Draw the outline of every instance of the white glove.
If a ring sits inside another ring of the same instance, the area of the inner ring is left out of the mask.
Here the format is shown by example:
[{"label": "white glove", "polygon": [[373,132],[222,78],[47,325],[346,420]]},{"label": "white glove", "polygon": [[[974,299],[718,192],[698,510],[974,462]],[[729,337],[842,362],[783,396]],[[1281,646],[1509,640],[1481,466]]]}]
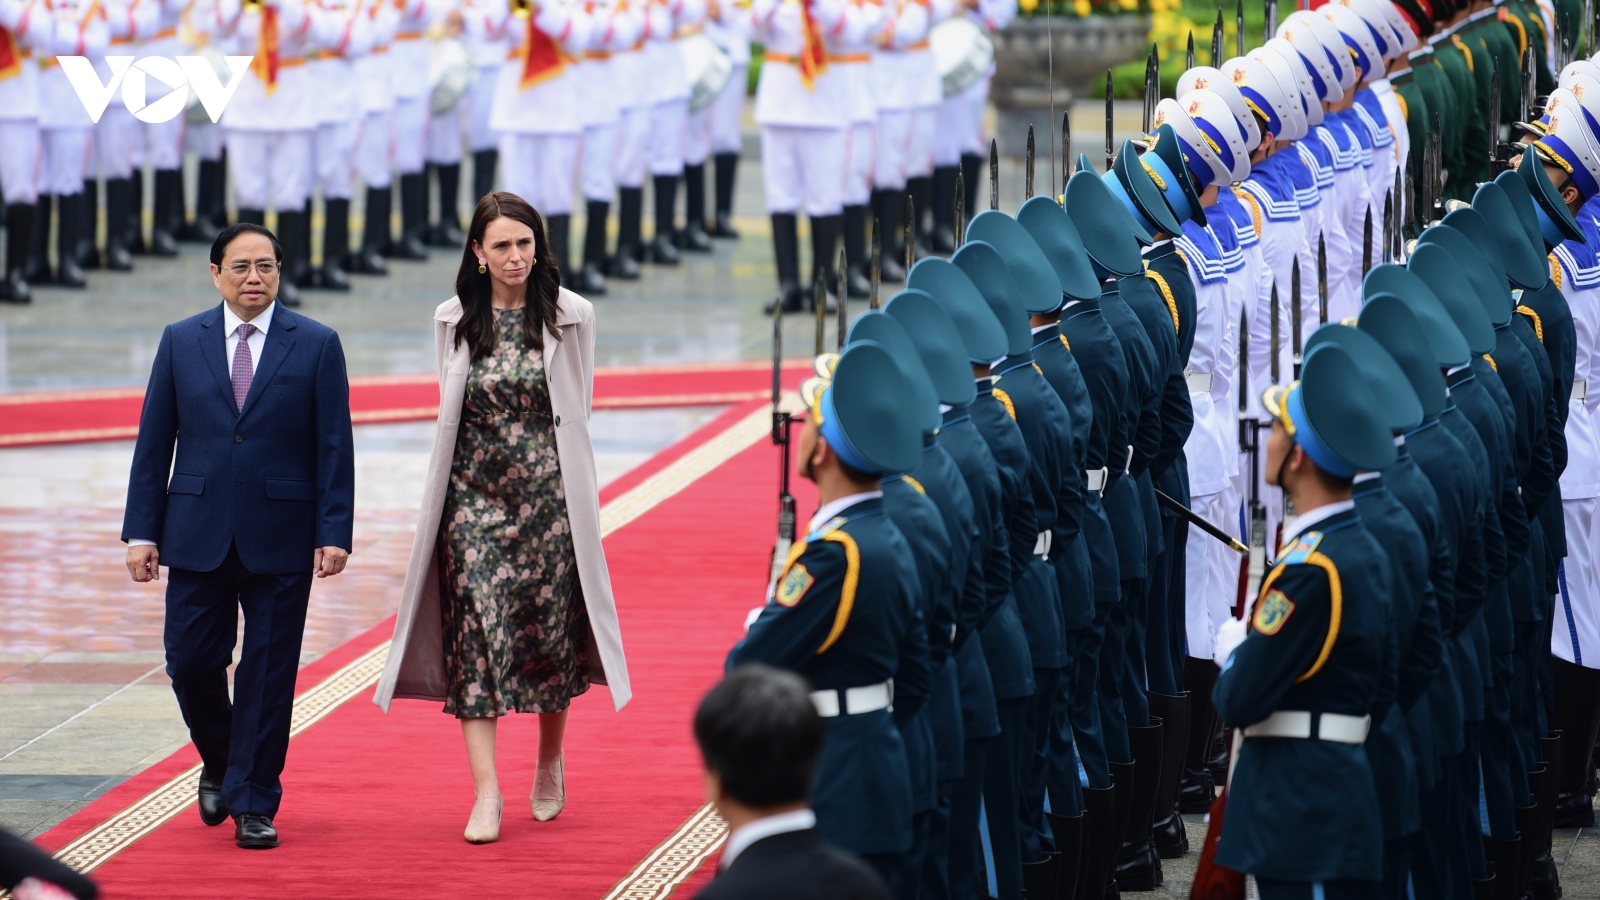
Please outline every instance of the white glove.
[{"label": "white glove", "polygon": [[762,606],[751,609],[748,613],[744,621],[744,629],[747,633],[750,628],[759,618],[766,607]]},{"label": "white glove", "polygon": [[1232,654],[1245,640],[1247,636],[1247,628],[1244,620],[1229,618],[1220,625],[1215,638],[1213,660],[1221,668],[1225,667]]}]

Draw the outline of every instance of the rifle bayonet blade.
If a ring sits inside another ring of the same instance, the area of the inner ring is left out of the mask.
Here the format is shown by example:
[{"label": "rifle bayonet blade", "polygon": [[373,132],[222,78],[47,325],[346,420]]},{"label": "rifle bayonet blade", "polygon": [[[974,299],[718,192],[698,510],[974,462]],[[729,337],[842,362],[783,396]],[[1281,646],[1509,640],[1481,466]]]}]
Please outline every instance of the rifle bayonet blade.
[{"label": "rifle bayonet blade", "polygon": [[1114,101],[1112,72],[1109,68],[1106,72],[1105,85],[1105,149],[1106,171],[1110,172],[1114,158],[1113,127]]},{"label": "rifle bayonet blade", "polygon": [[1211,43],[1211,66],[1219,69],[1223,61],[1223,50],[1225,35],[1225,27],[1223,13],[1219,7],[1216,21],[1213,28]]},{"label": "rifle bayonet blade", "polygon": [[1325,324],[1327,320],[1328,290],[1326,244],[1324,235],[1319,234],[1318,238],[1317,259],[1317,291],[1319,315],[1319,322]]},{"label": "rifle bayonet blade", "polygon": [[1278,384],[1280,375],[1279,357],[1280,339],[1280,306],[1277,282],[1274,280],[1271,286],[1270,295],[1270,320],[1269,324],[1270,336],[1270,345],[1269,374],[1273,385]]},{"label": "rifle bayonet blade", "polygon": [[1061,169],[1062,182],[1061,187],[1062,202],[1064,203],[1064,196],[1066,185],[1070,178],[1071,136],[1070,111],[1063,113],[1061,135],[1062,146]]},{"label": "rifle bayonet blade", "polygon": [[1394,196],[1392,190],[1386,192],[1383,213],[1382,248],[1382,262],[1387,263],[1392,261],[1391,253],[1393,240]]},{"label": "rifle bayonet blade", "polygon": [[869,236],[869,245],[871,254],[869,278],[870,282],[869,308],[875,310],[881,308],[880,296],[881,274],[881,257],[882,247],[877,233],[881,228],[881,224],[875,216],[870,227],[872,232]]},{"label": "rifle bayonet blade", "polygon": [[841,244],[836,262],[836,290],[838,310],[836,345],[839,352],[843,352],[849,324],[848,299],[848,268],[847,257]]},{"label": "rifle bayonet blade", "polygon": [[989,158],[990,210],[999,210],[998,184],[999,164],[996,140],[992,138],[990,143]]},{"label": "rifle bayonet blade", "polygon": [[1293,362],[1295,377],[1298,377],[1303,344],[1302,282],[1299,258],[1297,254],[1292,261],[1291,274],[1290,295],[1288,299],[1291,329],[1291,358]]},{"label": "rifle bayonet blade", "polygon": [[1188,33],[1187,40],[1185,71],[1195,68],[1195,44],[1192,28]]},{"label": "rifle bayonet blade", "polygon": [[915,240],[919,226],[914,199],[911,194],[907,192],[904,220],[904,239],[905,257],[904,264],[905,270],[908,274],[916,261],[915,250]]},{"label": "rifle bayonet blade", "polygon": [[822,265],[817,265],[818,270],[814,282],[813,296],[815,316],[815,323],[814,356],[821,356],[825,351],[826,307],[826,288]]},{"label": "rifle bayonet blade", "polygon": [[[1365,212],[1363,231],[1362,266],[1362,272],[1363,278],[1371,270],[1373,262],[1373,220],[1372,207],[1368,205]],[[1327,321],[1325,308],[1322,318],[1323,324]]]},{"label": "rifle bayonet blade", "polygon": [[1235,24],[1236,28],[1235,43],[1236,56],[1243,56],[1245,52],[1245,23],[1244,0],[1239,0],[1236,7]]},{"label": "rifle bayonet blade", "polygon": [[953,230],[954,244],[958,247],[964,244],[966,208],[966,187],[964,175],[961,167],[957,167],[954,203]]},{"label": "rifle bayonet blade", "polygon": [[1491,178],[1495,173],[1495,169],[1497,165],[1498,147],[1500,138],[1501,98],[1500,71],[1497,59],[1492,67],[1489,103],[1489,136],[1488,157]]},{"label": "rifle bayonet blade", "polygon": [[1024,200],[1032,199],[1034,193],[1035,155],[1035,137],[1033,125],[1029,124],[1027,133],[1025,150],[1024,189]]}]

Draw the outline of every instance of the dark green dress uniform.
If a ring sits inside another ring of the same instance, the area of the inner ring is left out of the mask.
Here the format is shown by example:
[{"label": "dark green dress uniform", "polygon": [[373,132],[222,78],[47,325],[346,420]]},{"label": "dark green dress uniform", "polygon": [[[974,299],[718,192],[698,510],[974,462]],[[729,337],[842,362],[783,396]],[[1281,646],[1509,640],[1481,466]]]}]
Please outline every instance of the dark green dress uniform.
[{"label": "dark green dress uniform", "polygon": [[1448,178],[1445,191],[1449,199],[1470,200],[1472,186],[1485,167],[1479,164],[1488,143],[1486,107],[1488,75],[1487,71],[1480,77],[1476,71],[1476,63],[1467,44],[1454,29],[1434,45],[1436,59],[1454,90],[1456,102],[1454,124],[1441,141],[1445,169],[1453,175],[1460,172],[1462,176]]},{"label": "dark green dress uniform", "polygon": [[[1424,146],[1432,119],[1426,96],[1417,78],[1416,71],[1417,62],[1413,59],[1409,61],[1408,67],[1396,71],[1389,76],[1390,83],[1400,101],[1410,148],[1420,148]],[[1408,153],[1406,174],[1413,180],[1421,176],[1421,151]]]},{"label": "dark green dress uniform", "polygon": [[[1001,505],[999,477],[993,466],[969,480],[944,445],[952,441],[963,456],[971,456],[970,435],[958,428],[951,430],[947,421],[936,440],[925,441],[923,462],[911,474],[940,508],[948,532],[970,533],[970,553],[963,593],[963,606],[980,610],[969,622],[957,615],[956,657],[964,737],[961,770],[940,786],[949,796],[949,847],[947,868],[951,896],[968,896],[980,890],[985,871],[980,830],[981,788],[988,743],[1000,733],[995,687],[981,634],[994,631],[993,619],[1016,626],[1016,644],[1027,650],[1010,600],[1010,542]],[[893,296],[883,310],[906,330],[933,382],[941,404],[952,407],[943,418],[966,416],[974,397],[973,383],[961,336],[947,314],[928,294],[910,289]],[[930,845],[928,865],[938,865]]]},{"label": "dark green dress uniform", "polygon": [[[794,549],[769,601],[744,638],[728,653],[728,668],[753,661],[799,672],[811,682],[819,712],[827,718],[827,739],[812,798],[820,836],[864,856],[896,885],[903,880],[903,857],[912,847],[912,801],[904,743],[897,725],[914,719],[929,694],[930,682],[926,628],[919,609],[921,586],[906,539],[885,513],[880,493],[868,492],[813,527]],[[831,384],[814,385],[804,392],[829,444],[847,464],[864,473],[889,474],[913,468],[920,453],[915,415],[904,401],[911,386],[887,351],[874,342],[863,341],[846,348],[835,367]]]},{"label": "dark green dress uniform", "polygon": [[[1418,747],[1412,716],[1439,672],[1443,648],[1438,611],[1431,580],[1434,548],[1398,496],[1387,485],[1401,459],[1397,448],[1396,463],[1388,471],[1357,474],[1352,497],[1362,521],[1388,555],[1393,583],[1392,632],[1398,664],[1398,685],[1394,705],[1366,743],[1378,796],[1384,836],[1384,896],[1400,900],[1406,897],[1410,870],[1409,840],[1420,830],[1419,757],[1429,755],[1427,770],[1432,771],[1431,719],[1422,721],[1426,743]],[[1423,406],[1395,361],[1375,338],[1349,325],[1330,324],[1315,331],[1306,341],[1306,350],[1331,342],[1348,351],[1384,415],[1390,432],[1401,435],[1423,424]]]},{"label": "dark green dress uniform", "polygon": [[[1476,786],[1476,749],[1468,762],[1465,720],[1482,721],[1481,682],[1465,610],[1481,607],[1483,562],[1482,527],[1487,486],[1478,470],[1462,465],[1469,453],[1439,418],[1447,406],[1441,369],[1466,362],[1468,347],[1422,280],[1393,264],[1376,267],[1363,285],[1367,297],[1358,326],[1379,340],[1401,368],[1423,405],[1424,423],[1407,433],[1399,455],[1410,458],[1426,479],[1437,503],[1439,538],[1431,571],[1445,642],[1444,672],[1434,682],[1425,701],[1433,707],[1432,771],[1420,780],[1422,830],[1412,849],[1413,885],[1420,898],[1448,898],[1470,890],[1472,858],[1481,861],[1482,849],[1475,808],[1462,809],[1460,785],[1465,780]],[[1426,494],[1407,504],[1420,526],[1428,520]],[[1426,331],[1401,295],[1410,297],[1415,306],[1425,308],[1433,327]],[[1404,459],[1384,475],[1397,487],[1403,486]],[[1476,585],[1475,600],[1462,594]],[[1429,762],[1419,757],[1419,772]]]},{"label": "dark green dress uniform", "polygon": [[[1213,695],[1222,720],[1243,728],[1244,737],[1228,792],[1228,806],[1215,857],[1218,864],[1255,876],[1265,899],[1290,886],[1321,885],[1326,896],[1378,896],[1382,869],[1382,821],[1365,743],[1370,728],[1379,728],[1395,693],[1391,613],[1393,586],[1387,556],[1348,500],[1300,513],[1300,531],[1285,541],[1286,551],[1262,583],[1246,636],[1225,662]],[[1340,477],[1385,469],[1395,458],[1392,440],[1353,359],[1342,348],[1329,343],[1305,355],[1302,380],[1286,389],[1273,387],[1262,400],[1321,471]]]}]

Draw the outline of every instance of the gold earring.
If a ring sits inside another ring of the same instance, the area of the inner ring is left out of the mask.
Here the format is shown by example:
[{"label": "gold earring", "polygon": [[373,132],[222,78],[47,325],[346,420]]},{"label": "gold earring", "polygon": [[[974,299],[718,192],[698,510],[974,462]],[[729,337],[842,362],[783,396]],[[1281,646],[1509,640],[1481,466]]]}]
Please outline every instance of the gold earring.
[{"label": "gold earring", "polygon": [[486,274],[487,270],[486,265],[482,260],[478,267],[478,272],[481,274]]}]

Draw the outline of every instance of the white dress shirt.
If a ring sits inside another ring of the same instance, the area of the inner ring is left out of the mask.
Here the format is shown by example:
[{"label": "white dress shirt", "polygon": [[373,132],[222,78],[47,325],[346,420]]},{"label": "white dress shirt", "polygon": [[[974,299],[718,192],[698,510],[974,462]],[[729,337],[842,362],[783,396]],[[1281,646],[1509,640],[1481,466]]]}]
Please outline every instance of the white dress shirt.
[{"label": "white dress shirt", "polygon": [[820,507],[809,521],[807,532],[816,530],[819,526],[827,522],[849,507],[869,499],[881,498],[884,493],[880,490],[857,493],[838,498]]},{"label": "white dress shirt", "polygon": [[[270,326],[276,304],[275,300],[248,323],[257,329],[250,337],[248,343],[251,354],[252,377],[257,370],[264,346],[266,333]],[[229,373],[231,383],[233,368],[233,361],[239,342],[239,326],[246,323],[224,302],[222,306],[225,326],[225,349],[224,369]],[[156,541],[143,538],[130,538],[127,543],[131,547],[135,546],[156,545]]]},{"label": "white dress shirt", "polygon": [[[257,369],[264,346],[266,333],[270,327],[276,305],[275,299],[264,310],[248,323],[257,329],[250,337],[248,343],[251,356],[252,376]],[[223,307],[226,341],[225,369],[232,378],[233,363],[239,340],[238,327],[246,323],[232,311],[231,307],[224,303]]]},{"label": "white dress shirt", "polygon": [[1286,534],[1281,545],[1284,549],[1290,548],[1299,536],[1324,520],[1343,512],[1354,509],[1355,505],[1354,500],[1345,500],[1323,505],[1297,515],[1292,522],[1285,525]]},{"label": "white dress shirt", "polygon": [[754,820],[732,831],[728,837],[718,866],[722,870],[727,870],[744,850],[758,841],[781,834],[811,829],[815,827],[816,819],[814,812],[808,808],[778,814]]}]

